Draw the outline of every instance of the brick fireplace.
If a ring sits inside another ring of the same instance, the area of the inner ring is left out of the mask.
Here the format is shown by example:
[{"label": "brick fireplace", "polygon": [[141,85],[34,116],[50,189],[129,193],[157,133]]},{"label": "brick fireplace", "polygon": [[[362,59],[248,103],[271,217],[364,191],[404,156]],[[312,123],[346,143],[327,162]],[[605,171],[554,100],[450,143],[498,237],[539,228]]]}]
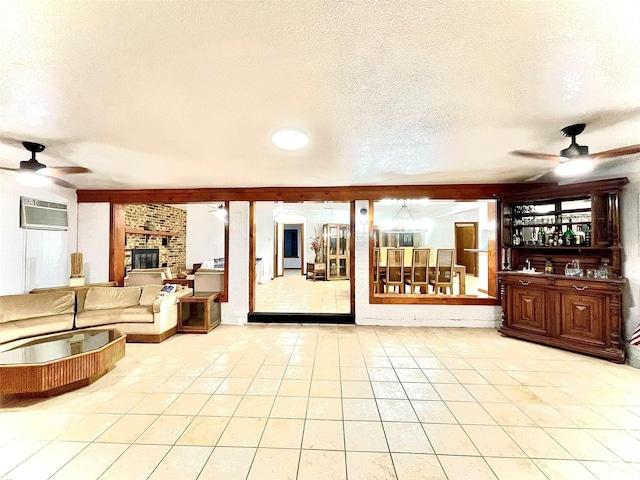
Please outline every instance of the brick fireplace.
[{"label": "brick fireplace", "polygon": [[135,267],[132,262],[132,251],[153,249],[158,251],[158,266],[167,266],[175,273],[186,269],[186,210],[171,206],[155,204],[130,204],[125,206],[125,271],[128,272]]}]

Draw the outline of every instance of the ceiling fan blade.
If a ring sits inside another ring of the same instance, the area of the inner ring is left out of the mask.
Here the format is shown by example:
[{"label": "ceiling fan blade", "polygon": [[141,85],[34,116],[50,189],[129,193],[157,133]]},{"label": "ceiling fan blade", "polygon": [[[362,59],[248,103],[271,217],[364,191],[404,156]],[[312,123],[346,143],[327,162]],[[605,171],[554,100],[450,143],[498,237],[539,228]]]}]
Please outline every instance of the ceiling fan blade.
[{"label": "ceiling fan blade", "polygon": [[519,150],[515,150],[510,152],[510,154],[527,157],[530,158],[560,162],[562,159],[560,156],[556,155],[540,153],[531,152]]},{"label": "ceiling fan blade", "polygon": [[85,173],[90,171],[88,168],[76,166],[64,166],[62,167],[47,167],[48,172],[43,172],[45,175],[54,176],[70,174]]},{"label": "ceiling fan blade", "polygon": [[535,175],[529,178],[525,179],[525,182],[548,183],[557,183],[558,179],[553,170],[549,171],[539,174]]},{"label": "ceiling fan blade", "polygon": [[632,145],[630,146],[622,147],[610,150],[600,152],[589,155],[591,158],[598,159],[604,159],[608,158],[624,156],[633,154],[640,153],[640,145]]},{"label": "ceiling fan blade", "polygon": [[0,165],[0,170],[1,170],[11,171],[16,172],[20,170],[18,168],[2,167]]},{"label": "ceiling fan blade", "polygon": [[549,172],[542,172],[544,173],[537,174],[524,180],[526,182],[532,182],[536,181],[540,178],[547,174]]},{"label": "ceiling fan blade", "polygon": [[74,189],[76,188],[74,185],[66,181],[59,178],[53,177],[49,177],[53,183],[54,183],[62,187]]}]

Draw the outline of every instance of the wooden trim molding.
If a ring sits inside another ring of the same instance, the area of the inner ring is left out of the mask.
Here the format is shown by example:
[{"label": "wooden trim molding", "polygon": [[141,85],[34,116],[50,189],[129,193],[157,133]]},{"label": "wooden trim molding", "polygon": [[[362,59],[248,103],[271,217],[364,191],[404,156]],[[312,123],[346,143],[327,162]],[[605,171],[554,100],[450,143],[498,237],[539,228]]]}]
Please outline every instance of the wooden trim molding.
[{"label": "wooden trim molding", "polygon": [[115,281],[120,286],[124,286],[125,268],[125,204],[112,204],[110,210],[110,228],[109,265],[109,281]]},{"label": "wooden trim molding", "polygon": [[126,339],[126,343],[160,343],[173,335],[177,332],[177,326],[171,329],[159,334],[127,334]]},{"label": "wooden trim molding", "polygon": [[256,276],[255,274],[256,270],[256,223],[255,214],[256,206],[255,202],[250,202],[249,205],[249,269],[248,273],[249,283],[249,313],[255,312],[255,294],[256,286],[255,288]]},{"label": "wooden trim molding", "polygon": [[288,187],[169,189],[123,190],[77,190],[78,203],[93,202],[128,203],[181,203],[218,201],[221,197],[231,201],[276,201],[293,202],[316,201],[331,201],[348,202],[356,200],[378,200],[386,198],[397,198],[428,197],[434,199],[448,199],[471,200],[496,198],[540,187],[540,184],[503,184],[454,184],[432,185],[360,186],[324,187]]}]

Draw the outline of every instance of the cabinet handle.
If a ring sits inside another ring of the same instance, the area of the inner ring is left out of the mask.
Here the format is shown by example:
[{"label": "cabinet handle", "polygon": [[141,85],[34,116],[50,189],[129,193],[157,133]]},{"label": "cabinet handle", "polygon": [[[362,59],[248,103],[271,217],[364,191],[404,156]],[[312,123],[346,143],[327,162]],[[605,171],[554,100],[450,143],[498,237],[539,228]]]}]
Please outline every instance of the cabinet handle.
[{"label": "cabinet handle", "polygon": [[524,285],[522,286],[526,286],[530,285],[531,281],[525,281],[527,282],[520,280],[519,279],[520,284]]},{"label": "cabinet handle", "polygon": [[586,286],[579,287],[575,285],[572,285],[575,290],[579,291],[583,291],[589,288],[590,287]]}]

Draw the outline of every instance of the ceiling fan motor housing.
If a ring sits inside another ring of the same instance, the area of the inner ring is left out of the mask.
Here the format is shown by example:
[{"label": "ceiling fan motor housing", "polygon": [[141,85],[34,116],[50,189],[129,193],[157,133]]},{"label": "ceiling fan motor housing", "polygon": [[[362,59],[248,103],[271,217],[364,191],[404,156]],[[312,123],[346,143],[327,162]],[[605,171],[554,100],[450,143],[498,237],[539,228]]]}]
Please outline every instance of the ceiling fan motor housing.
[{"label": "ceiling fan motor housing", "polygon": [[588,146],[581,146],[576,143],[572,143],[568,148],[561,150],[560,156],[567,158],[572,158],[578,156],[588,155],[589,151]]},{"label": "ceiling fan motor housing", "polygon": [[21,161],[20,164],[20,170],[26,170],[37,171],[41,169],[46,168],[47,167],[43,164],[34,159],[30,159],[32,160],[25,161]]}]

